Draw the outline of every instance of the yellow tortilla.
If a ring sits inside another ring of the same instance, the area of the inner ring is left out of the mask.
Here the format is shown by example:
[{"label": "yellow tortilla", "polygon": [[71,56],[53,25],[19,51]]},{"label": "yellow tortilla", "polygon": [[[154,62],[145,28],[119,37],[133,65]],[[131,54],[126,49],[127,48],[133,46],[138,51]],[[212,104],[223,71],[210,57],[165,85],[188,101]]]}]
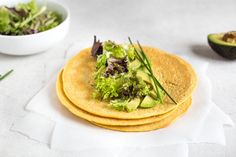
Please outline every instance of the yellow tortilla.
[{"label": "yellow tortilla", "polygon": [[[72,103],[81,109],[90,113],[96,115],[103,117],[115,118],[122,119],[138,119],[150,117],[164,114],[172,110],[177,107],[166,95],[164,99],[164,103],[148,109],[138,109],[134,111],[129,113],[125,111],[118,111],[114,109],[109,108],[107,102],[103,101],[96,100],[92,98],[93,88],[92,86],[93,80],[92,76],[95,70],[96,60],[91,56],[89,48],[83,50],[71,59],[66,65],[64,69],[63,76],[63,85],[64,91],[66,95]],[[161,50],[154,48],[148,47],[144,47],[144,51],[150,60],[152,64],[153,71],[158,80],[161,82],[164,87],[176,101],[180,104],[187,100],[191,95],[196,85],[196,76],[191,66],[179,57],[166,53]]]},{"label": "yellow tortilla", "polygon": [[103,125],[95,123],[93,123],[93,124],[98,126],[104,128],[112,130],[120,131],[125,132],[142,132],[155,130],[160,129],[166,127],[172,123],[174,121],[180,116],[184,114],[188,109],[191,105],[192,98],[191,100],[191,98],[187,100],[187,103],[180,104],[176,110],[174,110],[174,111],[171,115],[160,121],[148,124],[132,126],[115,126]]},{"label": "yellow tortilla", "polygon": [[[159,121],[173,114],[174,112],[174,110],[173,110],[169,112],[158,116],[154,116],[146,118],[140,119],[128,119],[130,120],[124,119],[118,119],[102,117],[94,115],[91,114],[75,106],[66,96],[63,90],[62,74],[63,72],[62,70],[61,73],[58,75],[56,87],[57,89],[57,94],[60,101],[62,105],[66,107],[70,112],[79,117],[94,123],[102,124],[103,125],[120,126],[124,126],[139,125],[151,123]],[[189,102],[184,102],[185,104]]]}]

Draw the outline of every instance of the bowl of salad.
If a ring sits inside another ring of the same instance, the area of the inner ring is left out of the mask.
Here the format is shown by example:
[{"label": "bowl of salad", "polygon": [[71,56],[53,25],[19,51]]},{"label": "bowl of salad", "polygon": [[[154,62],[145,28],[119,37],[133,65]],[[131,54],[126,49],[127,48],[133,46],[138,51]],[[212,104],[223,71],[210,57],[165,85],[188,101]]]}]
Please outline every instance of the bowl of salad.
[{"label": "bowl of salad", "polygon": [[52,47],[64,39],[68,32],[69,28],[69,21],[70,15],[68,9],[60,3],[50,0],[1,0],[0,3],[0,53],[3,53],[11,55],[28,55],[43,52]]}]

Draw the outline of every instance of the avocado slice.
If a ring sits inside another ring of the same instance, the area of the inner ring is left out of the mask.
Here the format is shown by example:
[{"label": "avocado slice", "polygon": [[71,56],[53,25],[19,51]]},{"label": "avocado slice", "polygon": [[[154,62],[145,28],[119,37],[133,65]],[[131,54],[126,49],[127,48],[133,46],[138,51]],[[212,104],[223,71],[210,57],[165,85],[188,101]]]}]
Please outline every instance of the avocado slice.
[{"label": "avocado slice", "polygon": [[128,103],[126,106],[126,110],[129,112],[131,112],[137,109],[137,108],[140,104],[140,98],[136,98],[134,99],[129,102]]},{"label": "avocado slice", "polygon": [[135,70],[141,67],[141,64],[139,60],[137,59],[133,60],[135,61],[130,62],[130,65],[129,66],[133,69]]},{"label": "avocado slice", "polygon": [[142,80],[150,83],[151,85],[152,80],[151,82],[151,78],[143,69],[139,69],[138,71],[137,69],[137,73],[136,76],[141,78]]},{"label": "avocado slice", "polygon": [[223,57],[224,57],[228,59],[236,59],[236,31],[231,31],[231,32],[215,34],[209,34],[208,37],[208,42],[211,48],[217,53]]},{"label": "avocado slice", "polygon": [[150,96],[146,96],[141,103],[139,107],[144,108],[149,108],[153,107],[157,104],[159,103],[159,102],[155,100]]}]

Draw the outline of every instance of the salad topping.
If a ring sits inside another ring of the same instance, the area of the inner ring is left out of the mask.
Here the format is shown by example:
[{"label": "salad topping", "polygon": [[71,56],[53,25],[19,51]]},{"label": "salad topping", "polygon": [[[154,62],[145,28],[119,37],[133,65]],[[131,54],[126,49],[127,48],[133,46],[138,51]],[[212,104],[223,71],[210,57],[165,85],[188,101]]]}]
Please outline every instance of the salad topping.
[{"label": "salad topping", "polygon": [[[109,106],[115,109],[129,112],[137,109],[138,108],[148,108],[153,107],[158,104],[162,102],[165,94],[169,95],[157,80],[154,76],[152,71],[150,62],[146,56],[143,52],[141,45],[138,51],[133,44],[130,39],[130,44],[117,44],[111,40],[103,42],[97,41],[96,36],[94,38],[94,43],[91,52],[92,56],[96,58],[96,70],[94,74],[94,98],[107,101],[109,102]],[[173,100],[174,104],[176,102]]]}]

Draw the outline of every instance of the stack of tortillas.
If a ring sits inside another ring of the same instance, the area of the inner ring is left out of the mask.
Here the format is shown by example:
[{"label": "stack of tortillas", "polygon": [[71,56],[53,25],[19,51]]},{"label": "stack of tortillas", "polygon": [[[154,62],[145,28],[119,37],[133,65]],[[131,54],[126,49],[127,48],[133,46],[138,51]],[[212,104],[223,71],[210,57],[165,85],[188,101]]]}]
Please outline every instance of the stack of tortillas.
[{"label": "stack of tortillas", "polygon": [[93,98],[93,74],[95,70],[96,61],[94,57],[91,56],[90,48],[81,51],[68,62],[58,76],[57,83],[57,93],[62,105],[75,115],[92,123],[98,126],[109,129],[121,131],[136,132],[153,130],[165,127],[175,120],[178,117],[184,114],[190,106],[192,101],[192,93],[196,85],[197,79],[192,67],[185,61],[178,57],[167,53],[155,48],[148,47],[144,47],[144,51],[152,64],[152,68],[156,77],[170,94],[178,103],[176,106],[166,95],[162,104],[157,104],[155,107],[147,109],[138,109],[132,112],[120,111],[108,107],[108,102],[97,100]]}]

